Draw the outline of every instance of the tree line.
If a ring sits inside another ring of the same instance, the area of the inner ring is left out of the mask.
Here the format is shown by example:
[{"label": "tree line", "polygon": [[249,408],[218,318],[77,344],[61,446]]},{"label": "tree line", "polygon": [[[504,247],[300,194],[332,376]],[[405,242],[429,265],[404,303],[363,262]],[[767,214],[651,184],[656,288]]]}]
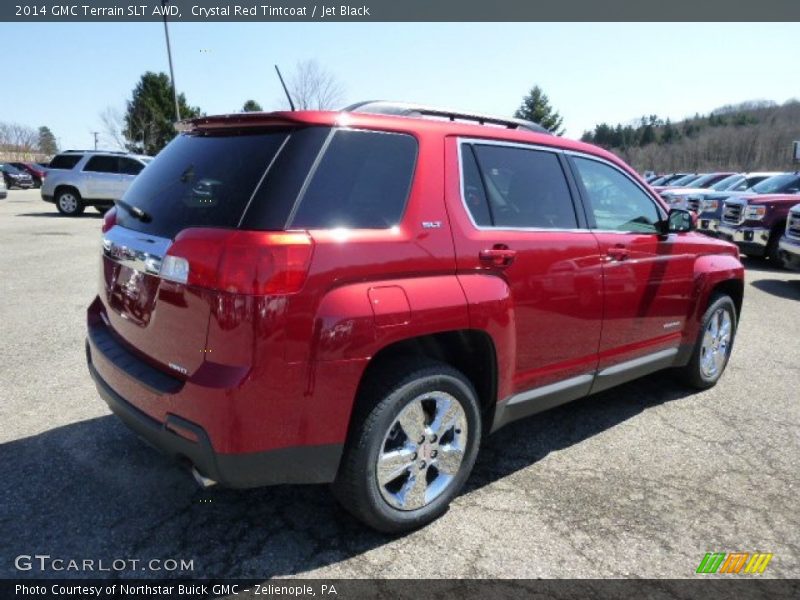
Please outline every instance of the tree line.
[{"label": "tree line", "polygon": [[55,136],[48,126],[42,126],[37,129],[17,123],[7,122],[0,122],[0,157],[5,160],[31,160],[35,158],[52,156],[58,152],[58,144]]},{"label": "tree line", "polygon": [[580,138],[584,141],[596,144],[616,153],[638,170],[675,171],[689,171],[730,170],[743,171],[792,169],[791,150],[792,141],[800,139],[800,101],[791,100],[781,105],[768,101],[751,101],[719,108],[706,115],[698,115],[673,123],[669,119],[663,120],[655,115],[643,116],[636,123],[611,125],[603,122]]}]

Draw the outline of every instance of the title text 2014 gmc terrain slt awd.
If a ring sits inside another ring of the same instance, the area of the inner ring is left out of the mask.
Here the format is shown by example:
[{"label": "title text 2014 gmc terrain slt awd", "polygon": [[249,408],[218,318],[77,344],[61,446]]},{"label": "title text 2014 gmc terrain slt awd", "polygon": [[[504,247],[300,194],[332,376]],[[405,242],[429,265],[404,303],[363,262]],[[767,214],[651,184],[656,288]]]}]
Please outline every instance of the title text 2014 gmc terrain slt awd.
[{"label": "title text 2014 gmc terrain slt awd", "polygon": [[730,356],[743,296],[743,269],[734,245],[694,233],[690,212],[672,210],[622,161],[597,147],[553,136],[532,123],[387,103],[365,103],[341,112],[256,113],[195,119],[145,169],[105,219],[99,294],[88,309],[87,359],[98,390],[115,414],[153,445],[191,465],[198,481],[235,487],[328,482],[345,508],[375,529],[398,532],[418,527],[442,515],[469,475],[482,437],[512,421],[671,366],[693,386],[706,389],[717,382]]}]

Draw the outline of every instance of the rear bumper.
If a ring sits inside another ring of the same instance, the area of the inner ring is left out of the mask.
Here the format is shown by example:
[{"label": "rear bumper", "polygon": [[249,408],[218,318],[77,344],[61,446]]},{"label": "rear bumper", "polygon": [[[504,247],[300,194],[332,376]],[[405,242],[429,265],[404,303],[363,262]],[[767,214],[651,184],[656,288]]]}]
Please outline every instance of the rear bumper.
[{"label": "rear bumper", "polygon": [[279,484],[328,483],[335,479],[343,447],[342,444],[311,445],[272,449],[263,451],[231,454],[216,451],[206,430],[199,424],[169,412],[163,421],[154,418],[134,406],[135,399],[127,399],[114,390],[95,366],[95,358],[102,357],[105,369],[115,369],[120,376],[140,380],[143,392],[159,389],[169,395],[167,375],[163,381],[153,377],[153,369],[130,355],[121,348],[109,348],[109,342],[91,333],[86,342],[86,352],[89,371],[101,396],[114,414],[139,436],[167,456],[192,465],[203,475],[225,486],[235,488],[247,488]]},{"label": "rear bumper", "polygon": [[791,239],[786,236],[783,236],[779,243],[780,254],[786,267],[795,270],[800,270],[800,241],[796,241]]},{"label": "rear bumper", "polygon": [[764,228],[740,227],[732,227],[723,223],[719,225],[718,232],[721,238],[735,243],[743,253],[750,255],[762,256],[765,254],[769,239],[770,231]]}]

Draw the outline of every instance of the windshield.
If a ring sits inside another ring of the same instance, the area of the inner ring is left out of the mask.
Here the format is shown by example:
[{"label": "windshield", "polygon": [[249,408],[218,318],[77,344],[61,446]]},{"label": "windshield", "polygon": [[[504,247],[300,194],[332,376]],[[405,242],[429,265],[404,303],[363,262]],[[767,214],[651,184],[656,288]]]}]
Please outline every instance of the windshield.
[{"label": "windshield", "polygon": [[744,176],[740,174],[732,174],[722,179],[711,186],[710,185],[710,189],[717,191],[725,191],[730,189],[734,187],[738,184],[744,181]]},{"label": "windshield", "polygon": [[678,178],[679,179],[674,180],[669,183],[670,186],[685,186],[691,183],[700,178],[700,176],[695,174],[690,175],[686,175]]},{"label": "windshield", "polygon": [[777,175],[764,180],[751,188],[755,193],[762,194],[779,193],[785,191],[793,185],[791,184],[798,184],[800,181],[800,176],[792,173],[786,173]]},{"label": "windshield", "polygon": [[1,166],[0,164],[0,169],[1,169],[7,173],[12,174],[20,174],[20,170],[15,167],[9,164],[2,164]]}]

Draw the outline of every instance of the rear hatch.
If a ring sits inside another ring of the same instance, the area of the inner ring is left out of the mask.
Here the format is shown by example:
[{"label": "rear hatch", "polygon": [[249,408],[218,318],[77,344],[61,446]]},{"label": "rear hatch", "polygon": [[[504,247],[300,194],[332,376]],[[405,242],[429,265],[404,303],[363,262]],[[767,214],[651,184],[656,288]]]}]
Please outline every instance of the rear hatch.
[{"label": "rear hatch", "polygon": [[[164,278],[161,266],[183,231],[200,231],[212,245],[236,229],[274,159],[292,133],[286,129],[181,134],[133,181],[104,228],[102,277],[100,295],[105,308],[107,326],[135,352],[147,361],[181,376],[191,376],[204,360],[209,319],[213,311],[223,303],[213,285],[194,285],[172,272],[172,278]],[[194,252],[207,260],[207,274],[212,278],[219,265],[211,246],[198,245],[195,239]]]}]

